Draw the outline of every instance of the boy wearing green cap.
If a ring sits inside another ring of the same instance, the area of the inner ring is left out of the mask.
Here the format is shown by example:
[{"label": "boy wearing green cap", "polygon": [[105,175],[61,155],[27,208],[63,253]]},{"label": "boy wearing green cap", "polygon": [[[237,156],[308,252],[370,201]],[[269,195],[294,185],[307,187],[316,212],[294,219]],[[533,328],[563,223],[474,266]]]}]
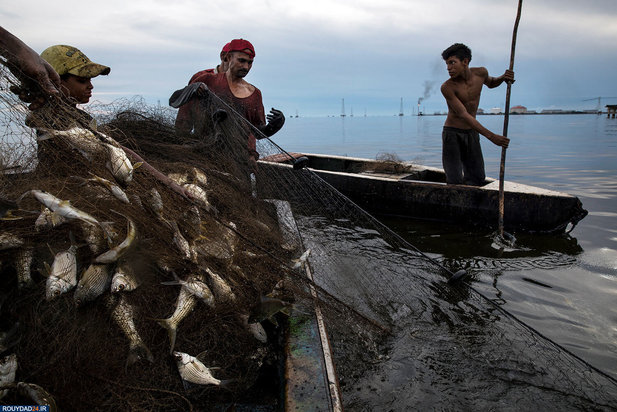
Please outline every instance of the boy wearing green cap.
[{"label": "boy wearing green cap", "polygon": [[50,64],[60,76],[60,90],[62,99],[67,107],[54,107],[48,106],[34,112],[26,119],[26,124],[32,127],[42,127],[63,130],[76,126],[88,128],[96,130],[96,123],[92,117],[84,111],[77,108],[77,104],[87,104],[92,96],[93,87],[91,79],[100,75],[106,75],[110,73],[110,68],[106,66],[92,62],[85,54],[75,47],[66,45],[56,45],[48,48],[41,53],[41,57]]}]

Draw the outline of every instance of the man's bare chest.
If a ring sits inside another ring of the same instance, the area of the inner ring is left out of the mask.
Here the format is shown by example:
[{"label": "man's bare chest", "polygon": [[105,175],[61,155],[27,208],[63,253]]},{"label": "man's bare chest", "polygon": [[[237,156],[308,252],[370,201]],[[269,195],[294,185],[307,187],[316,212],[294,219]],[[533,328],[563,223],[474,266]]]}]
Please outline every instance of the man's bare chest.
[{"label": "man's bare chest", "polygon": [[456,85],[454,92],[458,99],[463,103],[468,103],[477,102],[480,97],[483,85],[481,80],[477,81],[473,80],[475,81],[470,81],[461,83]]}]

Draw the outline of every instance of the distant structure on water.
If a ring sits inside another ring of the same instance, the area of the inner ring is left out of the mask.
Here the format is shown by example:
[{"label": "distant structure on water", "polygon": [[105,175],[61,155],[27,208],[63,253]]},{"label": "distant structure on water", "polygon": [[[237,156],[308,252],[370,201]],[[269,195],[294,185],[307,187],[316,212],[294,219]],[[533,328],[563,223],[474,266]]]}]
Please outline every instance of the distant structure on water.
[{"label": "distant structure on water", "polygon": [[616,117],[617,109],[617,105],[606,105],[607,111],[607,118],[614,118]]},{"label": "distant structure on water", "polygon": [[341,115],[339,116],[344,117],[346,116],[345,112],[344,97],[342,100],[342,104]]},{"label": "distant structure on water", "polygon": [[521,105],[519,105],[510,108],[510,113],[519,114],[523,114],[527,112],[527,108]]},{"label": "distant structure on water", "polygon": [[[606,99],[617,99],[617,97],[612,97],[600,96],[598,97],[589,99],[585,99],[581,101],[590,101],[597,100],[597,105],[595,111],[599,114],[603,113],[602,112],[602,108],[601,110],[602,105],[601,103],[603,98]],[[607,105],[605,107],[609,108],[609,105]]]},{"label": "distant structure on water", "polygon": [[403,98],[401,97],[400,101],[400,105],[399,116],[404,116],[403,107]]}]

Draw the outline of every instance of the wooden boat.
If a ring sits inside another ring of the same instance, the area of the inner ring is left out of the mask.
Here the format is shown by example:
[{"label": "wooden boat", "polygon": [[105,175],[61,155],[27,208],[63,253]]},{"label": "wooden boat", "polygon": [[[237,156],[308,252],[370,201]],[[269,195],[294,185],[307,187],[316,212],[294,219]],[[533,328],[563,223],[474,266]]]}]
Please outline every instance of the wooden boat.
[{"label": "wooden boat", "polygon": [[[487,177],[483,186],[449,185],[445,184],[445,174],[442,169],[407,163],[318,154],[308,154],[292,153],[295,158],[303,156],[308,158],[307,167],[339,191],[361,207],[373,214],[461,222],[487,227],[498,227],[499,181]],[[565,193],[506,181],[504,185],[504,229],[510,232],[522,231],[527,232],[560,233],[571,230],[587,213],[578,197]],[[289,163],[289,155],[273,155],[260,160],[260,167],[298,172]]]}]

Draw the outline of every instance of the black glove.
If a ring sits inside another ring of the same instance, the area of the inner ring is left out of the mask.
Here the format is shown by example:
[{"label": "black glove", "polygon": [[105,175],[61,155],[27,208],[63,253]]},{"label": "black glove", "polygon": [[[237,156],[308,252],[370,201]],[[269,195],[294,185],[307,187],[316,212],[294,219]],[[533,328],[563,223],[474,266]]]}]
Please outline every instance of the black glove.
[{"label": "black glove", "polygon": [[285,118],[282,112],[276,109],[272,108],[270,112],[266,117],[267,117],[268,124],[259,128],[261,132],[268,137],[272,136],[274,134],[280,130],[284,124]]},{"label": "black glove", "polygon": [[182,89],[178,90],[173,93],[169,99],[169,104],[171,107],[178,108],[185,104],[193,98],[197,96],[202,97],[207,95],[209,90],[206,84],[200,82],[196,82],[190,84]]}]

